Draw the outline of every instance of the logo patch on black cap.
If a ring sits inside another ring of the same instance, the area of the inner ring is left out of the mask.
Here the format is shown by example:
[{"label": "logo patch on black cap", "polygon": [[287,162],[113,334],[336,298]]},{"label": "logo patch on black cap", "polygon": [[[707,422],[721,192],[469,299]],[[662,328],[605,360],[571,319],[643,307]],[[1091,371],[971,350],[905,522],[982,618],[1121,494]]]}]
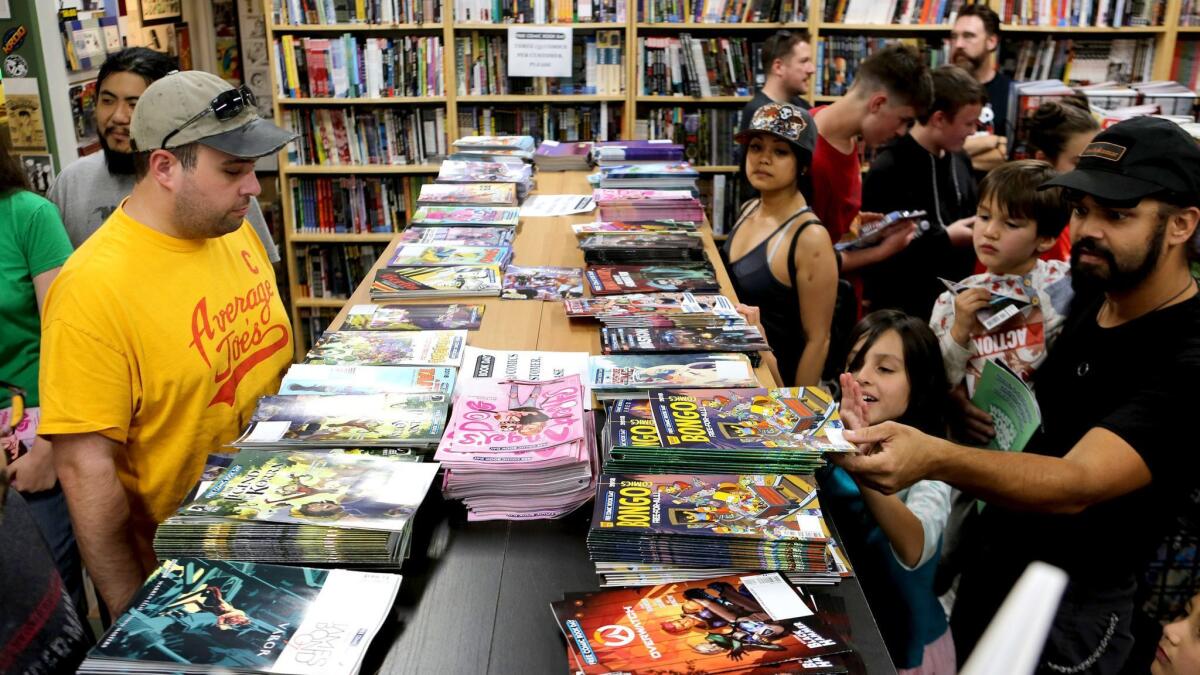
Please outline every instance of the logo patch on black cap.
[{"label": "logo patch on black cap", "polygon": [[1126,147],[1112,143],[1106,142],[1091,142],[1079,156],[1080,158],[1089,157],[1094,157],[1116,162],[1120,160],[1127,151]]}]

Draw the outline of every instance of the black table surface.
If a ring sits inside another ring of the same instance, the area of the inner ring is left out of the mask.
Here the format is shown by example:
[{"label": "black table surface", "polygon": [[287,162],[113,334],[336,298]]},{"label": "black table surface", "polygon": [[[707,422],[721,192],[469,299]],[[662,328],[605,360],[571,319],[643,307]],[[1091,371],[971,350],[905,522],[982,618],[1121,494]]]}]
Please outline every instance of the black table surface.
[{"label": "black table surface", "polygon": [[[566,592],[598,590],[598,578],[588,557],[585,542],[591,510],[589,505],[561,520],[467,522],[461,504],[443,501],[434,489],[416,516],[411,558],[404,564],[403,581],[394,614],[369,649],[362,672],[395,674],[569,674],[566,646],[549,606]],[[852,578],[830,587],[806,586],[821,610],[846,617],[844,623],[831,622],[855,651],[849,659],[852,673],[895,673],[859,583]]]}]

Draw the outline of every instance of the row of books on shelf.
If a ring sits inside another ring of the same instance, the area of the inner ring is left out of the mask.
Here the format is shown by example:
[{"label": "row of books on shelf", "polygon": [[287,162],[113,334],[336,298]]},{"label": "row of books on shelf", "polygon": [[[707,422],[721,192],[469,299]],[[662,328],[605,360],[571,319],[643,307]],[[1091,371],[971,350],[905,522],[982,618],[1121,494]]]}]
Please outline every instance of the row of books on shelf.
[{"label": "row of books on shelf", "polygon": [[1193,90],[1200,86],[1200,42],[1183,40],[1177,43],[1170,74],[1171,79]]},{"label": "row of books on shelf", "polygon": [[814,52],[815,67],[815,90],[818,95],[840,96],[847,92],[862,61],[872,53],[889,44],[899,42],[915,46],[928,61],[931,68],[949,63],[949,48],[939,42],[932,42],[919,38],[905,38],[899,39],[876,36],[850,36],[835,35],[818,37]]},{"label": "row of books on shelf", "polygon": [[290,25],[325,25],[355,23],[370,24],[422,23],[430,22],[436,23],[441,21],[442,0],[273,0],[272,19],[275,24]]},{"label": "row of books on shelf", "polygon": [[298,267],[299,275],[296,285],[303,296],[314,298],[348,298],[361,280],[367,276],[375,262],[387,247],[383,244],[343,245],[320,245],[314,244],[297,248],[300,255]]},{"label": "row of books on shelf", "polygon": [[622,102],[575,104],[517,104],[505,107],[458,105],[458,128],[462,135],[526,135],[542,141],[547,140],[562,142],[604,140],[619,134],[622,127],[623,107]]},{"label": "row of books on shelf", "polygon": [[1065,82],[1087,84],[1110,81],[1124,84],[1151,80],[1156,44],[1154,38],[1136,39],[1093,40],[1062,39],[1049,36],[1040,40],[1026,40],[1007,45],[1001,68],[1018,81],[1057,79]]},{"label": "row of books on shelf", "polygon": [[1200,26],[1200,3],[1196,0],[1181,0],[1181,10],[1179,22],[1179,26]]},{"label": "row of books on shelf", "polygon": [[639,22],[662,23],[759,23],[765,22],[802,23],[807,22],[808,0],[637,0],[637,14]]},{"label": "row of books on shelf", "polygon": [[473,31],[469,34],[455,37],[457,95],[560,94],[619,95],[625,91],[625,72],[621,30],[603,30],[592,33],[576,33],[573,38],[572,76],[568,77],[508,77],[508,51],[506,35]]},{"label": "row of books on shelf", "polygon": [[294,231],[305,233],[336,233],[397,232],[408,222],[407,214],[413,213],[413,205],[422,185],[431,179],[425,176],[369,176],[305,177],[289,176],[288,182],[293,208]]},{"label": "row of books on shelf", "polygon": [[969,0],[825,0],[823,20],[827,23],[861,24],[946,25],[952,22],[960,9],[967,4],[973,4]]},{"label": "row of books on shelf", "polygon": [[646,95],[677,95],[697,97],[753,95],[756,88],[765,78],[761,64],[761,42],[752,42],[749,38],[733,37],[694,38],[686,32],[676,37],[638,37],[638,67],[639,91]]},{"label": "row of books on shelf", "polygon": [[371,37],[347,33],[335,38],[297,38],[291,35],[284,35],[274,41],[277,68],[276,80],[280,95],[285,97],[346,98],[413,97],[443,96],[445,57],[441,36],[405,35],[393,38]]},{"label": "row of books on shelf", "polygon": [[1069,27],[1106,27],[1161,26],[1164,20],[1167,2],[1162,0],[1005,0],[999,13],[1003,22],[1018,25]]},{"label": "row of books on shelf", "polygon": [[518,0],[508,3],[497,0],[457,0],[454,5],[455,21],[459,23],[535,24],[608,23],[623,24],[626,20],[626,0]]},{"label": "row of books on shelf", "polygon": [[295,108],[283,110],[283,126],[299,134],[299,138],[288,146],[288,159],[292,165],[419,165],[428,163],[447,152],[446,110],[442,106],[414,107],[403,108]]}]

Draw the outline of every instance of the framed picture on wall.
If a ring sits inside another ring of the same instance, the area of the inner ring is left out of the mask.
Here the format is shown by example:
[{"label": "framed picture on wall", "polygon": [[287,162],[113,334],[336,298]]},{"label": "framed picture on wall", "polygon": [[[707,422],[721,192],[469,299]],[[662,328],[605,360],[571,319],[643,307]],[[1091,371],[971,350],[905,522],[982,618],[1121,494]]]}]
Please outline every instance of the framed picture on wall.
[{"label": "framed picture on wall", "polygon": [[143,46],[162,53],[177,55],[175,24],[157,24],[150,26],[143,26],[142,31]]},{"label": "framed picture on wall", "polygon": [[160,19],[177,19],[181,18],[181,0],[140,0],[141,16],[143,22]]}]

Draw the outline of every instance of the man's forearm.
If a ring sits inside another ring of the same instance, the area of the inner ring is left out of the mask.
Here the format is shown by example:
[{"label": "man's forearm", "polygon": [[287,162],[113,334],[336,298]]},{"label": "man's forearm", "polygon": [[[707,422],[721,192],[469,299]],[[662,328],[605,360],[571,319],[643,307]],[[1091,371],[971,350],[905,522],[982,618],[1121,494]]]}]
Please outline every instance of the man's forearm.
[{"label": "man's forearm", "polygon": [[74,531],[84,562],[99,594],[114,616],[124,610],[144,579],[144,571],[130,539],[129,506],[124,490],[117,477],[115,467],[111,462],[90,461],[83,467],[71,457],[57,460],[59,476],[68,504]]},{"label": "man's forearm", "polygon": [[930,450],[932,471],[928,478],[942,481],[988,502],[1018,510],[1058,513],[1077,513],[1095,501],[1086,489],[1086,472],[1083,467],[1066,459],[1033,454],[980,449],[958,445],[946,440],[933,438]]}]

